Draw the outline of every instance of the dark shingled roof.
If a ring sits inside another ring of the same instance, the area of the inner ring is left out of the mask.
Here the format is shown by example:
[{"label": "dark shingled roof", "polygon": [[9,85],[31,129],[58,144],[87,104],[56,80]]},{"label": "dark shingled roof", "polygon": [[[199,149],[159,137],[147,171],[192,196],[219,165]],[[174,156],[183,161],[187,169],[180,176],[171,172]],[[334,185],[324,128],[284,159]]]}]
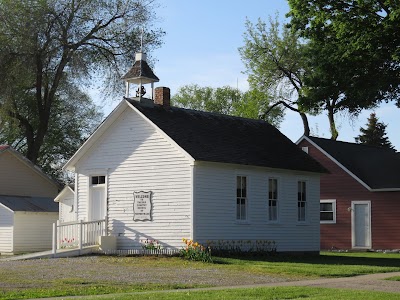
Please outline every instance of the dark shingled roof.
[{"label": "dark shingled roof", "polygon": [[128,79],[133,78],[144,77],[152,79],[158,82],[159,78],[156,76],[148,65],[146,61],[142,60],[137,60],[133,66],[122,78],[123,79]]},{"label": "dark shingled roof", "polygon": [[47,197],[38,197],[18,196],[14,196],[0,195],[0,203],[7,207],[13,211],[18,211],[41,212],[58,212],[59,208],[59,204],[54,202],[54,199]]},{"label": "dark shingled roof", "polygon": [[339,141],[335,141],[328,139],[309,137],[312,141],[324,150],[372,189],[400,188],[400,155],[391,149]]},{"label": "dark shingled roof", "polygon": [[129,102],[133,105],[163,131],[196,160],[214,162],[257,166],[284,169],[323,173],[327,171],[319,163],[301,150],[277,129],[265,121],[248,119],[173,107],[166,109],[159,105],[152,107],[147,107],[130,98]]}]

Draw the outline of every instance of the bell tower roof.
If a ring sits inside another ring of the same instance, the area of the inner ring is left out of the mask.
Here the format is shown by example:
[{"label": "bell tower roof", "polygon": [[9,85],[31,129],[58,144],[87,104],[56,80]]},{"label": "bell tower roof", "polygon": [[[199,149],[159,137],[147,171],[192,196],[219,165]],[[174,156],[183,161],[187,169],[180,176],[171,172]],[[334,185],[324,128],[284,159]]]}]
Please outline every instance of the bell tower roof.
[{"label": "bell tower roof", "polygon": [[141,52],[135,54],[135,62],[131,69],[121,78],[128,83],[139,84],[139,85],[144,84],[159,82],[159,78],[154,74],[152,70],[149,66],[146,61],[146,54]]}]

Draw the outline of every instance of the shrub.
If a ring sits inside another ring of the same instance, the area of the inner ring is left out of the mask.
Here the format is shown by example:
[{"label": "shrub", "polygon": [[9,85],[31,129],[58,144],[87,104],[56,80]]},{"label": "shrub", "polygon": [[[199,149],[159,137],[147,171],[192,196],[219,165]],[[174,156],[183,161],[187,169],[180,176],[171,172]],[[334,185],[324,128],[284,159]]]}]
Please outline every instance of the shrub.
[{"label": "shrub", "polygon": [[211,249],[205,247],[197,242],[191,241],[193,240],[183,238],[182,240],[185,244],[186,246],[182,248],[180,252],[180,256],[186,259],[194,261],[199,261],[211,263],[212,261],[211,253]]}]

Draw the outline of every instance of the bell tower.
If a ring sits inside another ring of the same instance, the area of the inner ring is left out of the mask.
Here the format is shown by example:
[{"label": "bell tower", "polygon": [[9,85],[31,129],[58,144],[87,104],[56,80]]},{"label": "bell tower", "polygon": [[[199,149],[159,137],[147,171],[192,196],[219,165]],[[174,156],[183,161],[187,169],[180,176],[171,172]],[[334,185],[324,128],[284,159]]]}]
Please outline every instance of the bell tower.
[{"label": "bell tower", "polygon": [[147,91],[143,85],[151,83],[151,95],[150,99],[154,100],[154,82],[159,82],[159,78],[154,74],[152,70],[149,66],[146,61],[146,54],[142,52],[143,46],[143,33],[142,31],[141,44],[141,51],[135,54],[135,62],[131,69],[121,78],[126,82],[126,88],[125,97],[128,98],[130,97],[130,85],[133,84],[137,85],[136,93],[136,97],[141,102],[143,102],[142,99],[146,99],[149,100],[149,98],[145,98],[143,97]]}]

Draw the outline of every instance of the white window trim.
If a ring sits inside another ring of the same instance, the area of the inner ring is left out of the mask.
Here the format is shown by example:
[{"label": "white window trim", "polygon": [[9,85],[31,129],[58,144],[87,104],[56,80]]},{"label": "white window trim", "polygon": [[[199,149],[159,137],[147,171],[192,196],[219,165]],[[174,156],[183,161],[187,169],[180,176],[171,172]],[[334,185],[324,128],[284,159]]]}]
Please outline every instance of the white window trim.
[{"label": "white window trim", "polygon": [[[280,220],[280,202],[282,190],[281,187],[281,183],[282,181],[280,177],[272,175],[267,177],[267,203],[266,208],[267,206],[267,222],[270,224],[278,224]],[[270,220],[269,211],[269,180],[271,179],[276,179],[277,181],[277,190],[278,196],[276,202],[277,200],[277,219],[275,220]]]},{"label": "white window trim", "polygon": [[[304,225],[309,224],[309,212],[308,214],[309,208],[308,209],[309,203],[309,181],[306,179],[302,178],[298,178],[296,181],[296,195],[295,193],[296,201],[296,220],[299,225]],[[298,217],[299,208],[298,205],[298,182],[305,182],[306,186],[306,190],[305,197],[306,195],[305,208],[305,220],[299,220]]]},{"label": "white window trim", "polygon": [[[320,200],[320,203],[332,203],[333,215],[333,219],[332,221],[324,220],[320,220],[320,224],[336,224],[336,216],[337,212],[336,207],[336,199],[323,199],[325,200]],[[321,214],[321,209],[320,212]]]},{"label": "white window trim", "polygon": [[[357,201],[352,201],[351,204],[351,231],[352,237],[351,235],[352,245],[352,249],[371,249],[372,245],[372,226],[371,201],[369,200],[359,200]],[[368,205],[369,221],[369,228],[368,232],[370,245],[365,247],[356,246],[355,243],[355,230],[354,217],[355,219],[354,212],[355,208],[353,207],[357,204],[364,204]]]},{"label": "white window trim", "polygon": [[[238,224],[249,224],[249,184],[250,182],[249,175],[241,173],[237,173],[234,178],[235,180],[235,202],[234,200],[235,206],[234,214],[235,218],[235,222]],[[246,218],[244,219],[237,219],[237,177],[245,177],[246,179],[246,191],[245,204]]]}]

